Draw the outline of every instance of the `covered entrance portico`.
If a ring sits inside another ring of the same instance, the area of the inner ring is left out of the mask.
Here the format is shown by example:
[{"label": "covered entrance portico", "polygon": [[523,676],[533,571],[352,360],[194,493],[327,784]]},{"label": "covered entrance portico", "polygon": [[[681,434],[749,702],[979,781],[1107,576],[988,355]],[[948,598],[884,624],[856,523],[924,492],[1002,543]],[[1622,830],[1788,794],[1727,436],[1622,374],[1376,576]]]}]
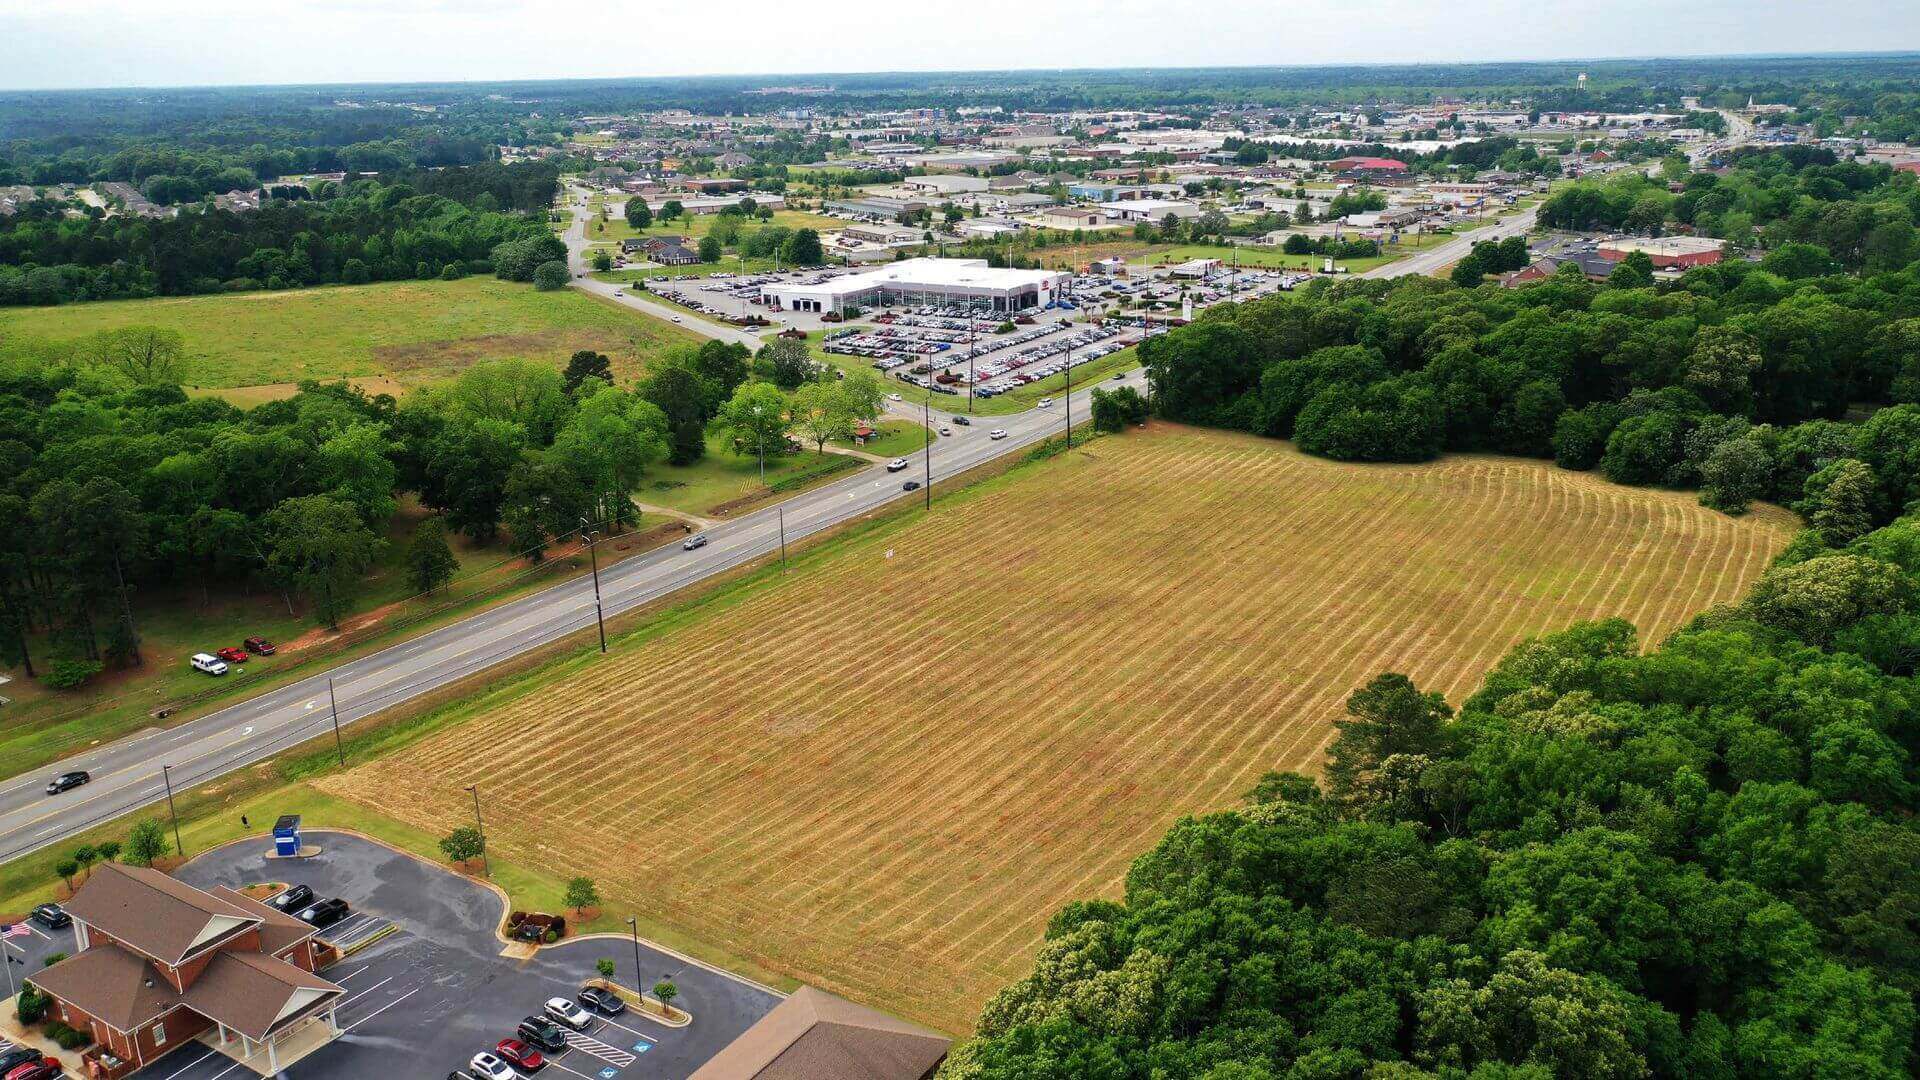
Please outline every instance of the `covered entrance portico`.
[{"label": "covered entrance portico", "polygon": [[337,1000],[331,997],[316,1004],[313,1009],[276,1026],[262,1038],[256,1038],[221,1024],[203,1033],[199,1039],[203,1043],[261,1076],[273,1076],[303,1058],[327,1045],[341,1033],[336,1018]]}]

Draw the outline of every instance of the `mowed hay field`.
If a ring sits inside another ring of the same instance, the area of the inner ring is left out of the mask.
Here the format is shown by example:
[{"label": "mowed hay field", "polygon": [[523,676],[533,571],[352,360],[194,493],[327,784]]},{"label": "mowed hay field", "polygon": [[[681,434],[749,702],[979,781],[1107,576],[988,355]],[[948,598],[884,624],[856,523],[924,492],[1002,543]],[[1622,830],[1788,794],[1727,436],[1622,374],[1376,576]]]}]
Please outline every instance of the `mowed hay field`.
[{"label": "mowed hay field", "polygon": [[[156,325],[177,330],[186,342],[186,384],[206,388],[259,387],[308,379],[355,377],[377,380],[368,390],[383,391],[446,378],[479,361],[522,356],[561,365],[578,349],[591,348],[609,354],[623,379],[638,374],[646,360],[675,343],[699,344],[703,339],[668,322],[641,315],[571,289],[542,293],[530,285],[477,276],[455,281],[414,281],[193,297],[100,302],[0,312],[0,330],[59,341],[130,325]],[[244,405],[276,394],[239,395]]]},{"label": "mowed hay field", "polygon": [[961,1033],[992,991],[1025,971],[1049,915],[1068,899],[1117,895],[1125,869],[1179,815],[1231,805],[1268,768],[1315,768],[1347,693],[1376,672],[1397,669],[1458,702],[1510,644],[1583,618],[1623,615],[1653,640],[1704,607],[1735,598],[1791,535],[1790,515],[1770,507],[1736,520],[1700,508],[1689,494],[1623,488],[1535,461],[1467,456],[1415,467],[1351,466],[1311,458],[1275,441],[1156,424],[986,484],[941,506],[816,554],[787,577],[746,585],[675,627],[495,699],[409,745],[322,782],[322,787],[441,833],[472,819],[463,784],[480,783],[494,850],[563,875],[593,875],[613,910],[632,910],[807,982]]}]

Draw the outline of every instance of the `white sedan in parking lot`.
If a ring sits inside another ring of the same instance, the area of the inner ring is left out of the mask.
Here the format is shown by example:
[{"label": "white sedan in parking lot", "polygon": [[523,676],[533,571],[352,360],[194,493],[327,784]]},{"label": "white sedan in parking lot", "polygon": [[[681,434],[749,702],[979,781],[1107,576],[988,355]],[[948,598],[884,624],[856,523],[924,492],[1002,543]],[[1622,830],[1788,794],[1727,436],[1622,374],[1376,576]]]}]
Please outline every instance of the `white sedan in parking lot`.
[{"label": "white sedan in parking lot", "polygon": [[549,1018],[562,1025],[583,1032],[589,1027],[593,1019],[592,1015],[576,1002],[568,998],[560,997],[552,997],[545,1002],[544,1009]]},{"label": "white sedan in parking lot", "polygon": [[502,1059],[490,1053],[483,1052],[474,1055],[470,1062],[470,1069],[478,1080],[518,1080],[519,1074]]}]

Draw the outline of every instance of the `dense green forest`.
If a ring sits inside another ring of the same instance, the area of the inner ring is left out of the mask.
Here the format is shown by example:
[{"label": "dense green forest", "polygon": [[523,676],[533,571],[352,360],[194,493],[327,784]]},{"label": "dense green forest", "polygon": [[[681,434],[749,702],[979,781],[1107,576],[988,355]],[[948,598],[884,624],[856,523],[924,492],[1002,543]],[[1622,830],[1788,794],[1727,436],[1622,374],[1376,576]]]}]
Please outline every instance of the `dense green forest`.
[{"label": "dense green forest", "polygon": [[554,165],[488,166],[402,173],[389,183],[375,178],[320,186],[313,199],[273,199],[256,212],[236,213],[205,207],[187,208],[174,218],[69,216],[52,203],[29,204],[22,212],[0,220],[0,305],[40,304],[433,277],[448,278],[493,270],[494,251],[511,240],[542,244],[547,259],[564,259],[564,248],[544,226],[544,212],[558,186]]}]

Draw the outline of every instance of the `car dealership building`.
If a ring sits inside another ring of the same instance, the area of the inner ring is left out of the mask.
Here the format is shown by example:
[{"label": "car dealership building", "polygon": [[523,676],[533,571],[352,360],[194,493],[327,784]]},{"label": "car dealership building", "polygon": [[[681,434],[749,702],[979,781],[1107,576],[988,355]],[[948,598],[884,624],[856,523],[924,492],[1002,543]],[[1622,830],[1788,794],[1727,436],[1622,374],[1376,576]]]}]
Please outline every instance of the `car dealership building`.
[{"label": "car dealership building", "polygon": [[762,286],[761,302],[780,310],[810,312],[842,312],[849,307],[939,304],[970,304],[1005,313],[1046,306],[1064,293],[1069,275],[1065,272],[992,268],[982,259],[917,258],[890,263],[871,270],[814,283],[773,282]]}]

